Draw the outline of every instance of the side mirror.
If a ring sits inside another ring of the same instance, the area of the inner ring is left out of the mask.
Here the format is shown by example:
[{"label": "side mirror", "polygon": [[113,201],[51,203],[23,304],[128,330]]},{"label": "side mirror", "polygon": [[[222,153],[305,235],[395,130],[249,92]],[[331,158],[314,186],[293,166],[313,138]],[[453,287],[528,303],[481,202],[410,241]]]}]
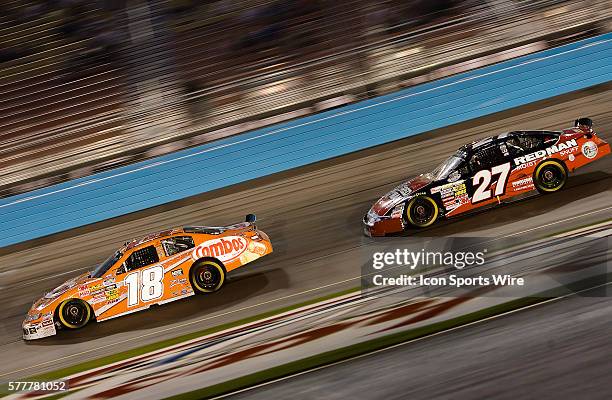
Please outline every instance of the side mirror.
[{"label": "side mirror", "polygon": [[256,222],[256,215],[254,214],[247,214],[246,217],[246,222],[253,224]]}]

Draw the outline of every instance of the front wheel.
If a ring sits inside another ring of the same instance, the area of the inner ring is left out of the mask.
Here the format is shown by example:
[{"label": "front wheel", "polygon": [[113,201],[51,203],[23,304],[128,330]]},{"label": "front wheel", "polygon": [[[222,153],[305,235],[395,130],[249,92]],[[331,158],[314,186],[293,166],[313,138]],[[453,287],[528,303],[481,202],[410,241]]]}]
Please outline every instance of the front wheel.
[{"label": "front wheel", "polygon": [[194,263],[190,270],[190,280],[195,292],[200,293],[210,293],[219,290],[224,283],[226,274],[225,269],[221,263],[215,260],[205,260]]},{"label": "front wheel", "polygon": [[533,181],[536,189],[541,193],[548,193],[555,192],[562,189],[566,183],[567,179],[567,170],[562,163],[556,160],[547,160],[537,166],[534,172]]},{"label": "front wheel", "polygon": [[405,216],[408,223],[417,228],[424,228],[429,226],[435,222],[439,214],[439,208],[435,200],[430,197],[425,195],[421,195],[414,198],[408,202],[405,208]]},{"label": "front wheel", "polygon": [[83,327],[88,323],[91,318],[91,307],[84,301],[80,299],[68,299],[61,303],[57,310],[57,317],[62,327],[69,329],[78,329]]}]

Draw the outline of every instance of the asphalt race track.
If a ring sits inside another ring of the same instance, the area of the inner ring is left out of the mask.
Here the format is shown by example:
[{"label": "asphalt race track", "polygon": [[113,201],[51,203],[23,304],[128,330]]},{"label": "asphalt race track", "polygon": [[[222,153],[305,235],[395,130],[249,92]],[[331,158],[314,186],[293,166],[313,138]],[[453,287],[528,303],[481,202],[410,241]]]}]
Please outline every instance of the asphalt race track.
[{"label": "asphalt race track", "polygon": [[345,399],[349,398],[370,399],[471,399],[480,398],[511,399],[524,398],[553,399],[563,398],[580,399],[609,399],[609,361],[612,356],[612,337],[603,333],[612,330],[612,298],[608,297],[611,291],[609,286],[582,293],[584,297],[574,296],[438,335],[273,383],[228,397],[230,399],[279,399],[288,398],[311,399]]},{"label": "asphalt race track", "polygon": [[[0,382],[25,377],[235,320],[357,286],[363,256],[358,249],[363,240],[360,219],[374,201],[404,178],[430,170],[462,144],[481,137],[514,129],[558,129],[570,126],[575,117],[586,114],[594,119],[596,129],[605,139],[612,140],[612,117],[609,113],[612,95],[609,84],[503,113],[268,178],[108,221],[23,245],[0,249],[0,299],[3,309],[0,325],[0,351],[4,362],[0,367]],[[125,241],[159,229],[185,224],[226,224],[242,220],[248,211],[258,214],[259,227],[270,235],[276,252],[236,273],[224,289],[212,295],[194,297],[99,324],[93,323],[79,331],[27,343],[21,340],[21,322],[32,301],[77,273],[91,269]],[[553,196],[535,197],[480,214],[445,222],[415,234],[423,236],[503,236],[538,237],[610,218],[612,214],[612,156],[571,175],[567,188]]]}]

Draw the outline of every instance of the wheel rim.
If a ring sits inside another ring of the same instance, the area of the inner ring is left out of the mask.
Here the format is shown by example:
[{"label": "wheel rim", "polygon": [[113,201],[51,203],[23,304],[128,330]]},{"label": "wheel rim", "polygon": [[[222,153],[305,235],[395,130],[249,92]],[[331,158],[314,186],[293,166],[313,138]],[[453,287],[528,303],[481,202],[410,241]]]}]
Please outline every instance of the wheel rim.
[{"label": "wheel rim", "polygon": [[88,307],[80,302],[74,301],[69,301],[62,306],[60,312],[60,316],[61,320],[67,327],[74,328],[78,328],[83,326],[89,321],[90,313]]},{"label": "wheel rim", "polygon": [[223,275],[221,270],[218,266],[211,264],[205,264],[197,267],[194,274],[194,279],[196,284],[201,290],[206,291],[213,291],[219,288],[219,287],[223,281]]},{"label": "wheel rim", "polygon": [[564,172],[554,165],[546,165],[540,170],[539,179],[542,188],[550,190],[556,189],[562,185],[565,179],[565,175]]},{"label": "wheel rim", "polygon": [[421,199],[417,198],[414,201],[408,211],[409,215],[409,219],[412,224],[419,226],[425,226],[431,223],[435,217],[436,211],[436,207],[434,203],[428,199]]}]

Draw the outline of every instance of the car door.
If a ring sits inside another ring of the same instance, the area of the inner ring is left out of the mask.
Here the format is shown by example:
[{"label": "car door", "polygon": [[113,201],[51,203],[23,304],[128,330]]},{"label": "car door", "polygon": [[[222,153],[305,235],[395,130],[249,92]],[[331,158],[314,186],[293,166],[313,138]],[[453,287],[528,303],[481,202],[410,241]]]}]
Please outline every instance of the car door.
[{"label": "car door", "polygon": [[126,306],[128,311],[147,306],[158,302],[163,299],[165,293],[164,286],[164,268],[160,263],[164,254],[157,250],[160,246],[155,243],[150,243],[147,245],[135,250],[125,259],[121,273],[123,282],[122,288],[126,298]]},{"label": "car door", "polygon": [[469,170],[467,162],[465,160],[456,166],[454,170],[450,172],[445,180],[447,183],[432,189],[432,195],[434,190],[447,216],[453,216],[461,213],[467,211],[466,206],[469,210],[470,201],[467,188],[471,176]]},{"label": "car door", "polygon": [[506,194],[508,180],[511,168],[510,160],[508,155],[503,153],[498,142],[491,142],[474,150],[468,161],[468,165],[471,173],[471,179],[468,179],[468,191],[471,203],[475,207],[479,207],[497,201]]},{"label": "car door", "polygon": [[532,176],[533,168],[526,168],[527,165],[517,165],[515,160],[528,154],[529,152],[538,150],[545,142],[537,137],[533,138],[523,135],[520,136],[513,133],[507,133],[500,141],[499,148],[511,164],[510,176],[507,183],[506,192],[506,197],[511,197],[516,196],[534,189]]},{"label": "car door", "polygon": [[175,299],[194,294],[188,278],[189,274],[189,269],[193,262],[191,252],[195,246],[194,238],[190,235],[181,234],[176,236],[169,237],[161,240],[161,244],[166,260],[163,264],[166,273],[164,283],[166,292],[164,298],[167,299]]},{"label": "car door", "polygon": [[159,286],[163,278],[163,268],[159,265],[160,253],[154,244],[150,243],[145,246],[138,248],[126,250],[115,264],[101,279],[94,287],[89,287],[92,292],[92,301],[97,320],[101,321],[136,311],[158,301],[164,293],[163,285]]}]

